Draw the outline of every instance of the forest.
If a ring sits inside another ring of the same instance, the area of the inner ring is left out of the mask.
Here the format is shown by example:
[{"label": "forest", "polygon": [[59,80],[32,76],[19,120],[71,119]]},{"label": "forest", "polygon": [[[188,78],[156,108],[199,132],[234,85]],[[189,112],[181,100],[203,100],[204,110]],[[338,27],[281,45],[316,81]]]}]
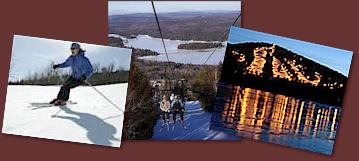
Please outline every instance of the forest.
[{"label": "forest", "polygon": [[177,49],[181,49],[194,50],[203,49],[220,48],[225,46],[221,43],[200,43],[196,42],[194,43],[187,43],[178,45]]},{"label": "forest", "polygon": [[[177,40],[187,40],[210,41],[226,41],[227,37],[227,32],[235,19],[239,14],[239,12],[229,11],[224,11],[222,12],[189,12],[167,13],[160,13],[158,14],[164,38],[168,39]],[[109,16],[109,33],[117,34],[125,37],[130,38],[134,35],[149,35],[156,38],[160,38],[160,36],[156,22],[156,20],[153,13],[134,13],[136,14],[118,15],[113,15]],[[240,19],[236,25],[241,24]],[[214,18],[217,21],[213,21]]]}]

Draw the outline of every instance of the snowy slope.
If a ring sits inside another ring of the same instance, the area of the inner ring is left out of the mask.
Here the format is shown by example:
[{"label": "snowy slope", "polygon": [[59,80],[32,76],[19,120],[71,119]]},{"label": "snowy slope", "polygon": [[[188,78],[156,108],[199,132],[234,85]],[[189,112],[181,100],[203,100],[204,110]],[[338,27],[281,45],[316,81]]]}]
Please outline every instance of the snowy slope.
[{"label": "snowy slope", "polygon": [[[161,130],[162,120],[163,119],[159,118],[154,128],[154,134],[152,138],[154,140],[240,140],[240,137],[223,132],[209,130],[210,123],[212,114],[201,109],[199,101],[193,101],[191,102],[187,102],[185,106],[186,110],[184,115],[186,130],[177,122],[175,126],[173,126],[173,121],[170,121],[169,130],[168,132],[166,127]],[[176,118],[179,118],[178,114]],[[172,118],[172,115],[169,116]]]},{"label": "snowy slope", "polygon": [[[14,86],[8,85],[6,104],[2,132],[7,134],[11,134],[41,138],[46,138],[50,139],[101,145],[117,147],[120,147],[122,130],[123,117],[122,112],[114,107],[98,94],[91,87],[83,86],[77,87],[71,91],[70,100],[78,103],[59,107],[55,106],[49,107],[32,107],[29,103],[45,103],[56,97],[58,91],[60,86]],[[99,90],[118,106],[124,110],[127,87],[127,83],[122,84],[118,84],[99,86],[95,86]]]},{"label": "snowy slope", "polygon": [[[24,36],[16,35],[14,37],[13,44],[10,68],[9,81],[17,81],[23,79],[36,72],[41,73],[46,72],[52,63],[58,64],[63,62],[71,55],[70,48],[72,42],[66,41],[48,39]],[[113,63],[115,69],[120,69],[129,70],[132,51],[131,49],[119,48],[97,45],[83,43],[79,43],[85,51],[86,50],[85,56],[88,57],[91,62],[94,66],[97,65],[101,68],[103,67],[107,67]]]}]

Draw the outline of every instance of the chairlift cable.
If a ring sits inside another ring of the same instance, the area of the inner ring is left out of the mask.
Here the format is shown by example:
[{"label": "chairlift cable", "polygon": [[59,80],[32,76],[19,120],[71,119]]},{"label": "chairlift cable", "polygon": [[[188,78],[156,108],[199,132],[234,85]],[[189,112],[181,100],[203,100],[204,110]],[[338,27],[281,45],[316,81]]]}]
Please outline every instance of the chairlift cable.
[{"label": "chairlift cable", "polygon": [[162,45],[163,45],[167,60],[168,66],[170,68],[172,75],[173,80],[175,77],[174,78],[174,73],[171,67],[170,61],[168,56],[167,49],[165,45],[165,44],[162,32],[158,18],[157,13],[155,9],[154,3],[153,0],[151,0],[152,7],[153,9],[157,24],[159,32],[160,32],[161,39],[162,41]]},{"label": "chairlift cable", "polygon": [[[207,58],[203,64],[204,66],[206,64],[211,57],[219,47],[218,47],[214,48],[214,50],[212,52]],[[233,23],[232,26],[234,26],[237,22],[241,16],[241,11]],[[228,29],[227,33],[226,31],[224,36],[228,35],[229,31]]]}]

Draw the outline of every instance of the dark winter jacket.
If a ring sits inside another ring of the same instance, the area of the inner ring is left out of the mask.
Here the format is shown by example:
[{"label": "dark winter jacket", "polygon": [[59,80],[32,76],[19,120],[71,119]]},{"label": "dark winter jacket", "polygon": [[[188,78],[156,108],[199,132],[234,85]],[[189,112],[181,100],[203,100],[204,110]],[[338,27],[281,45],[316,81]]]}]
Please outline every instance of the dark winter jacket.
[{"label": "dark winter jacket", "polygon": [[172,111],[173,110],[180,110],[184,109],[184,105],[182,101],[178,99],[174,99],[171,104]]},{"label": "dark winter jacket", "polygon": [[87,80],[93,73],[93,68],[88,58],[86,56],[85,58],[84,51],[73,56],[71,56],[63,63],[58,65],[58,67],[63,68],[67,67],[71,67],[72,71],[72,76],[77,79],[82,79],[84,75]]}]

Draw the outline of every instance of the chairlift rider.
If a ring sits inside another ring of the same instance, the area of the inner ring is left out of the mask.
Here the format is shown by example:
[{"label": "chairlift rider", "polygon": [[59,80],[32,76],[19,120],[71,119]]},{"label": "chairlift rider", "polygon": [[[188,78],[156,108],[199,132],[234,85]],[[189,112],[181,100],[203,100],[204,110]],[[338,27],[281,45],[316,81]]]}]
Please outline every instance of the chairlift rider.
[{"label": "chairlift rider", "polygon": [[173,100],[171,104],[171,109],[173,118],[173,122],[175,122],[172,124],[176,124],[176,115],[179,114],[180,116],[180,123],[181,123],[183,127],[184,125],[184,113],[185,107],[184,109],[184,104],[180,98],[178,97],[180,96],[175,95]]},{"label": "chairlift rider", "polygon": [[169,120],[169,116],[171,105],[166,95],[165,96],[164,94],[163,99],[160,103],[160,108],[162,116],[163,124],[162,122],[162,127],[166,124],[168,127]]}]

